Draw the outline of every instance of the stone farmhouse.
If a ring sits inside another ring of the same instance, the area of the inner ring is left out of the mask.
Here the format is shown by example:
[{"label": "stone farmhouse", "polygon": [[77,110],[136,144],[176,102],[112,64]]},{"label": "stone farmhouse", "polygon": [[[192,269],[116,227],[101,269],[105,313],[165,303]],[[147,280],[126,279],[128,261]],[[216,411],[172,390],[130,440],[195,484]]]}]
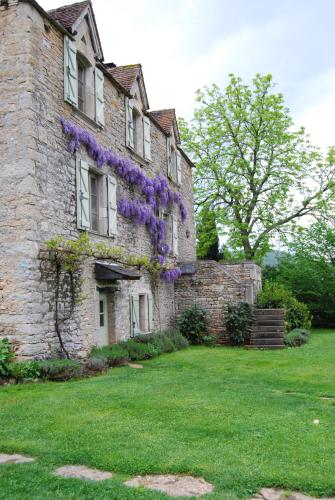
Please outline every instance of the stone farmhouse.
[{"label": "stone farmhouse", "polygon": [[[251,263],[223,266],[211,261],[196,262],[196,241],[192,192],[192,163],[181,148],[176,115],[174,109],[150,110],[141,64],[121,66],[105,62],[92,4],[86,1],[45,12],[35,0],[0,0],[0,7],[0,181],[2,202],[0,212],[0,335],[16,342],[20,356],[44,357],[56,352],[59,346],[54,316],[61,319],[59,327],[66,350],[72,355],[85,356],[93,345],[103,346],[142,333],[173,326],[180,311],[196,302],[209,309],[212,332],[223,335],[222,309],[226,302],[245,300],[253,302],[260,284],[259,268]],[[179,269],[180,279],[161,279],[155,292],[148,271],[105,260],[89,259],[84,264],[83,300],[74,306],[73,314],[68,315],[69,282],[63,277],[64,294],[55,301],[55,276],[50,262],[41,253],[47,241],[57,236],[75,240],[86,231],[91,240],[120,248],[126,255],[151,256]]]}]

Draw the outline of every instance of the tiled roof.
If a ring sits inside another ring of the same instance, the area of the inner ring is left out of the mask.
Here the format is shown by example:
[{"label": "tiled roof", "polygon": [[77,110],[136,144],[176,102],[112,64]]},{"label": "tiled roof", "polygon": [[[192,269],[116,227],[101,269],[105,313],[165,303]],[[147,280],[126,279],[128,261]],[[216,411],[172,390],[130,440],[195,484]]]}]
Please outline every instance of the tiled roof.
[{"label": "tiled roof", "polygon": [[90,0],[84,0],[86,1],[79,2],[69,5],[67,5],[48,11],[48,14],[56,21],[62,25],[65,29],[69,30],[80,16],[86,7],[90,4]]},{"label": "tiled roof", "polygon": [[107,68],[110,73],[120,84],[128,93],[131,89],[138,74],[141,69],[141,65],[137,64],[122,66],[113,67],[107,64]]},{"label": "tiled roof", "polygon": [[164,131],[166,134],[170,134],[173,125],[176,120],[175,110],[173,109],[168,109],[164,110],[154,111],[149,112],[150,116],[157,122]]}]

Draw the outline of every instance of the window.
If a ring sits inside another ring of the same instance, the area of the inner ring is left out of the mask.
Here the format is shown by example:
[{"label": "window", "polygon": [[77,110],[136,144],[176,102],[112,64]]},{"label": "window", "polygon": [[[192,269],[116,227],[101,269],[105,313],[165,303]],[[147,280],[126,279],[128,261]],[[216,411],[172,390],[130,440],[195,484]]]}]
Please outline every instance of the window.
[{"label": "window", "polygon": [[90,230],[106,236],[114,237],[117,233],[117,205],[116,192],[117,186],[116,179],[112,176],[101,175],[90,168],[86,161],[80,160],[77,167],[77,228]]},{"label": "window", "polygon": [[127,98],[125,99],[126,115],[126,145],[140,156],[148,160],[151,160],[151,143],[150,120],[147,116],[143,116],[139,109],[135,107],[132,99]]},{"label": "window", "polygon": [[167,171],[168,177],[174,182],[180,186],[182,183],[181,156],[180,152],[175,148],[175,147],[172,143],[171,137],[167,137]]},{"label": "window", "polygon": [[99,231],[99,212],[98,181],[98,177],[90,172],[89,174],[90,206],[90,226],[91,230],[95,231]]},{"label": "window", "polygon": [[78,52],[74,41],[65,35],[64,40],[64,99],[73,106],[84,113],[102,127],[104,126],[104,77],[103,72],[85,57],[85,55]]},{"label": "window", "polygon": [[82,111],[83,112],[85,112],[85,68],[83,64],[78,60],[77,62],[78,70],[78,109]]},{"label": "window", "polygon": [[148,293],[143,293],[139,294],[132,294],[130,297],[130,333],[131,337],[152,331],[153,325],[153,302],[152,295]]}]

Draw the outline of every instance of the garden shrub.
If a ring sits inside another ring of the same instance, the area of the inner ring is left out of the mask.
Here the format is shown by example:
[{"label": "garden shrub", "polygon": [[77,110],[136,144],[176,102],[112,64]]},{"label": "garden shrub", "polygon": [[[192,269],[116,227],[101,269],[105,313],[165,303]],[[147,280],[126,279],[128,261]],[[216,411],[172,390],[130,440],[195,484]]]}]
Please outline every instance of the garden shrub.
[{"label": "garden shrub", "polygon": [[84,375],[92,375],[103,372],[107,370],[109,366],[108,363],[107,358],[103,357],[90,357],[84,362],[83,367],[83,371]]},{"label": "garden shrub", "polygon": [[136,336],[133,341],[140,343],[153,346],[157,352],[157,354],[172,352],[176,349],[171,339],[163,333],[159,332],[149,334]]},{"label": "garden shrub", "polygon": [[99,348],[93,348],[90,357],[99,358],[105,359],[109,367],[119,366],[123,364],[130,359],[127,348],[125,347],[126,341],[121,344],[115,344]]},{"label": "garden shrub", "polygon": [[252,327],[252,321],[253,321],[251,308],[249,304],[244,302],[237,304],[229,304],[227,312],[225,316],[225,321],[226,331],[229,337],[230,341],[232,345],[242,345],[248,340],[250,340]]},{"label": "garden shrub", "polygon": [[284,338],[284,344],[290,347],[295,347],[300,346],[308,342],[309,338],[309,331],[305,329],[301,329],[297,328],[290,331]]},{"label": "garden shrub", "polygon": [[190,343],[195,345],[202,344],[205,336],[207,336],[208,328],[207,312],[201,307],[194,303],[190,308],[183,311],[178,321],[178,326],[180,331],[182,335],[186,337]]},{"label": "garden shrub", "polygon": [[40,366],[41,377],[48,380],[57,381],[65,381],[75,377],[78,377],[82,375],[82,364],[78,361],[66,359],[55,359],[51,360],[40,361],[39,367]]},{"label": "garden shrub", "polygon": [[15,356],[11,344],[10,346],[9,339],[5,338],[1,340],[0,341],[0,377],[5,377],[8,375],[10,363],[11,363]]},{"label": "garden shrub", "polygon": [[164,335],[168,337],[172,342],[175,348],[175,350],[180,350],[188,347],[189,343],[186,337],[182,335],[180,331],[177,329],[172,329],[164,331]]},{"label": "garden shrub", "polygon": [[157,349],[151,344],[146,344],[137,342],[133,339],[120,343],[128,353],[128,358],[133,361],[143,360],[146,359],[150,359],[158,354]]},{"label": "garden shrub", "polygon": [[208,346],[211,347],[215,346],[217,342],[217,337],[214,335],[207,335],[203,337],[203,343]]},{"label": "garden shrub", "polygon": [[8,375],[11,377],[16,379],[16,381],[30,380],[34,380],[40,378],[40,365],[38,361],[25,361],[21,362],[17,362],[9,364]]},{"label": "garden shrub", "polygon": [[268,281],[264,286],[258,297],[257,304],[259,308],[269,309],[274,308],[282,308],[286,310],[286,331],[290,331],[296,328],[310,328],[311,324],[311,319],[309,310],[306,304],[300,302],[295,298],[290,290],[280,283]]}]

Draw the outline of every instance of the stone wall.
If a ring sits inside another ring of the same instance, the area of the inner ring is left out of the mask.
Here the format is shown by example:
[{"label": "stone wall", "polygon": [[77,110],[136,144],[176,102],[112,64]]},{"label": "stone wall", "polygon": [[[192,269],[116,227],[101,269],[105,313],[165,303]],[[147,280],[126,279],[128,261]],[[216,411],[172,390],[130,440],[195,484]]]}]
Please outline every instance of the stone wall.
[{"label": "stone wall", "polygon": [[260,277],[260,267],[253,263],[233,265],[222,265],[214,261],[201,261],[193,263],[196,270],[194,274],[184,275],[177,282],[175,286],[177,317],[184,310],[195,304],[204,308],[208,313],[210,332],[218,337],[220,341],[226,342],[224,323],[224,318],[225,312],[229,303],[247,302],[253,304],[257,298],[256,290],[259,285],[258,279],[251,279],[251,276]]},{"label": "stone wall", "polygon": [[[1,258],[0,279],[0,336],[7,336],[19,344],[19,355],[44,357],[58,349],[58,343],[54,328],[55,316],[55,291],[53,269],[41,262],[39,252],[45,241],[57,235],[75,239],[80,235],[76,222],[76,162],[81,158],[93,163],[83,148],[71,155],[67,150],[68,140],[63,134],[60,122],[61,115],[89,131],[103,147],[112,149],[121,156],[130,158],[151,174],[160,172],[166,175],[167,162],[166,149],[166,136],[152,121],[151,128],[153,162],[146,162],[134,155],[125,145],[125,94],[106,77],[104,86],[105,106],[105,128],[101,128],[70,105],[64,102],[63,77],[63,34],[28,2],[19,2],[11,0],[8,8],[0,7],[0,72],[0,152],[3,163],[0,173],[2,195],[0,245]],[[70,353],[82,356],[94,345],[93,332],[97,328],[98,314],[98,292],[92,262],[84,266],[84,293],[87,298],[82,304],[76,307],[72,319],[62,324],[62,335]],[[151,255],[152,249],[149,235],[146,229],[117,215],[118,235],[113,239],[90,233],[92,240],[103,241],[136,255]],[[191,165],[183,158],[182,163],[183,184],[181,189],[189,215],[188,220],[179,226],[179,256],[182,260],[195,258],[195,235],[192,194]],[[113,297],[116,329],[116,339],[128,337],[130,332],[129,311],[129,294],[135,291],[151,292],[149,277],[145,273],[139,282],[120,282]],[[171,326],[175,319],[174,285],[161,283],[157,292],[159,300],[154,308],[154,328]],[[136,189],[132,189],[123,181],[118,179],[117,195],[136,196]],[[103,166],[101,173],[111,174],[111,168]],[[175,257],[168,260],[174,263]]]}]

